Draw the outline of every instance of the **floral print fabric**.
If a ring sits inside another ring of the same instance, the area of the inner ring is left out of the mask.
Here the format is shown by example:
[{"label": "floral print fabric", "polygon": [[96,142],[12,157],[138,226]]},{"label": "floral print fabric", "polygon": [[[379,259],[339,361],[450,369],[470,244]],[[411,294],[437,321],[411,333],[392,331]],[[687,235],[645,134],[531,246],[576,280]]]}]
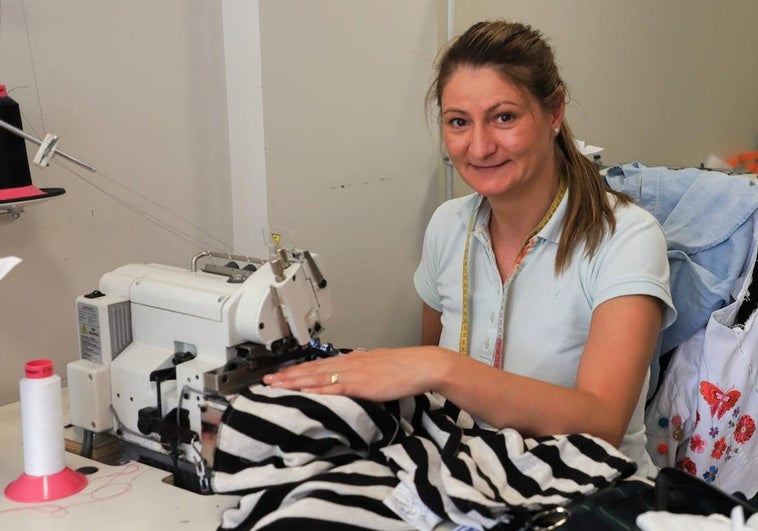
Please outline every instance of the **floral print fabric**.
[{"label": "floral print fabric", "polygon": [[758,483],[755,472],[758,468],[758,436],[755,429],[758,416],[758,324],[754,313],[742,324],[734,324],[742,301],[758,297],[758,293],[751,294],[747,291],[753,276],[756,257],[756,238],[754,238],[748,262],[735,290],[733,303],[713,312],[706,326],[680,345],[675,352],[660,389],[647,409],[648,449],[656,465],[678,467],[730,493],[740,492],[751,498],[758,493]]}]

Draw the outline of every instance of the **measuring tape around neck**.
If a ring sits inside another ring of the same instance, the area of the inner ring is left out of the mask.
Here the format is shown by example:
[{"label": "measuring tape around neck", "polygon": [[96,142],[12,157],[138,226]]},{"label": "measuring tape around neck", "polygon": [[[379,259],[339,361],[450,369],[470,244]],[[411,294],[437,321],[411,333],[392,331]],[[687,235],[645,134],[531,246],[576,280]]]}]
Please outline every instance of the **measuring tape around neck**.
[{"label": "measuring tape around neck", "polygon": [[[462,272],[462,316],[459,340],[459,353],[469,355],[468,335],[469,323],[469,265],[470,243],[477,215],[483,203],[483,198],[476,202],[469,220],[465,242]],[[567,189],[566,178],[560,177],[558,188],[550,206],[541,220],[534,228],[525,240],[514,264],[514,272],[530,247],[533,239],[545,226],[554,214],[563,198]],[[499,325],[501,329],[498,333],[499,337],[504,333],[503,328],[504,301],[501,301],[500,321]],[[498,340],[495,347],[502,349],[502,341]]]}]

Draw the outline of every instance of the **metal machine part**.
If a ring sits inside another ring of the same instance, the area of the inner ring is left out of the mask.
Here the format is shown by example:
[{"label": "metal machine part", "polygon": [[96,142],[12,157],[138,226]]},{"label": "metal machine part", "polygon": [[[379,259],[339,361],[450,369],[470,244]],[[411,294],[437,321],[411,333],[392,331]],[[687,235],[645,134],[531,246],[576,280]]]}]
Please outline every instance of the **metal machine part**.
[{"label": "metal machine part", "polygon": [[[208,252],[194,256],[189,269],[156,264],[128,264],[102,276],[97,290],[77,298],[80,359],[68,365],[69,387],[72,424],[89,432],[115,434],[133,457],[162,466],[175,474],[175,484],[202,493],[209,492],[210,471],[218,421],[226,405],[242,388],[261,381],[263,375],[285,365],[339,353],[330,345],[322,345],[318,337],[332,311],[331,300],[317,255],[294,249],[277,249],[271,260]],[[223,266],[212,262],[200,267],[201,260],[225,259]]]}]

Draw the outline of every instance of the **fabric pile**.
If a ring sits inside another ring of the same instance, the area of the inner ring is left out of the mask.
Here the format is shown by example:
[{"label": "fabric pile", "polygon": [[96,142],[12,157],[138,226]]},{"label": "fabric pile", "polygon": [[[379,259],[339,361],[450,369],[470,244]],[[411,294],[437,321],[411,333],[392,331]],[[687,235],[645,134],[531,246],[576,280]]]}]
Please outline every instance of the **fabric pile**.
[{"label": "fabric pile", "polygon": [[432,393],[381,404],[339,396],[307,394],[255,385],[243,391],[227,408],[219,430],[214,464],[213,491],[242,495],[238,506],[224,511],[220,529],[385,529],[390,530],[431,529],[450,524],[477,529],[518,529],[534,511],[566,504],[632,475],[637,465],[603,440],[581,434],[528,438],[511,429],[496,431],[477,426],[471,416]]}]

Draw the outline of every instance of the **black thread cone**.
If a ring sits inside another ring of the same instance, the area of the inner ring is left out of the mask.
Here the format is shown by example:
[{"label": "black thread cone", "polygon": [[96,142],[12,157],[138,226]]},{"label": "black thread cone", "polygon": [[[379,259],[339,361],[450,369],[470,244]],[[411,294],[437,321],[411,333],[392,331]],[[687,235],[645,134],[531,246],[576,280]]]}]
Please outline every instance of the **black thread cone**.
[{"label": "black thread cone", "polygon": [[[32,182],[24,139],[5,129],[0,128],[0,189],[16,188],[31,185]],[[17,102],[8,96],[0,96],[0,120],[22,130],[22,124],[19,106]]]}]

